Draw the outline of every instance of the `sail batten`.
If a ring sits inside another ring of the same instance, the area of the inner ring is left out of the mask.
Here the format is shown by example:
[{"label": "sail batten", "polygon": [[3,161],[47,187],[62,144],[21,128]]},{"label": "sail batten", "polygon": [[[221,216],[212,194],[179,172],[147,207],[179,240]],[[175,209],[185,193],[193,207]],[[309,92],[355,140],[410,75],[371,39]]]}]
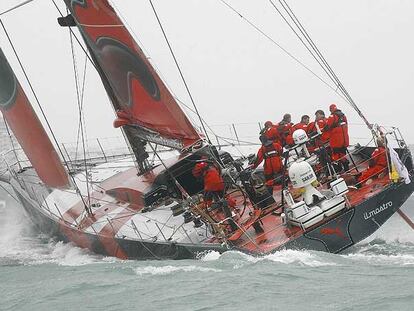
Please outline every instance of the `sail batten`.
[{"label": "sail batten", "polygon": [[[122,120],[118,119],[113,123],[117,126],[125,126],[141,128],[137,133],[141,133],[139,138],[163,144],[179,149],[193,144],[201,139],[198,133],[180,107],[122,21],[107,0],[64,0],[91,53],[99,73],[116,111],[122,115]],[[131,143],[135,137],[128,137]]]}]

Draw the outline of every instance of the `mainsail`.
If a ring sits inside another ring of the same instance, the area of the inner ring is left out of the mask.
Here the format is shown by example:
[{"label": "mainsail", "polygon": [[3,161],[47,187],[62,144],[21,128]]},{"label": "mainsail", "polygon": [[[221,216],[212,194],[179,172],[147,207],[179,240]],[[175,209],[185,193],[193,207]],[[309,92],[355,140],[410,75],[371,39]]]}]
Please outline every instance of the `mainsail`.
[{"label": "mainsail", "polygon": [[0,48],[0,110],[3,114],[6,120],[38,175],[47,186],[55,188],[66,188],[70,186],[69,178],[63,166],[57,153],[32,107],[25,93],[17,79],[2,50]]},{"label": "mainsail", "polygon": [[190,145],[201,139],[199,135],[174,98],[160,78],[117,14],[107,0],[64,0],[71,13],[66,19],[60,19],[60,25],[71,26],[77,25],[86,43],[109,96],[116,111],[118,117],[114,124],[116,127],[123,126],[131,144],[138,138],[146,141],[150,141],[179,149]]}]

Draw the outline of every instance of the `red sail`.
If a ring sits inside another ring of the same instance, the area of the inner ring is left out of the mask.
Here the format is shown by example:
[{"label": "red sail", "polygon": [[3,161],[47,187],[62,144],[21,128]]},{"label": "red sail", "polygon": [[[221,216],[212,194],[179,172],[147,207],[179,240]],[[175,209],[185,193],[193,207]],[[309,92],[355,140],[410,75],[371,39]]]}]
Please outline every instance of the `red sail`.
[{"label": "red sail", "polygon": [[[119,111],[115,126],[123,126],[128,125],[140,128],[159,137],[158,143],[178,147],[185,147],[201,139],[199,135],[181,109],[144,54],[107,0],[65,0],[66,4],[70,10],[76,24],[80,30],[95,62],[102,79],[115,108]],[[154,140],[148,137],[143,136],[142,132],[135,132],[146,140]]]},{"label": "red sail", "polygon": [[6,120],[38,175],[47,186],[55,188],[67,188],[70,184],[67,174],[60,160],[58,155],[33,109],[6,58],[2,50],[0,48],[0,110],[3,114]]}]

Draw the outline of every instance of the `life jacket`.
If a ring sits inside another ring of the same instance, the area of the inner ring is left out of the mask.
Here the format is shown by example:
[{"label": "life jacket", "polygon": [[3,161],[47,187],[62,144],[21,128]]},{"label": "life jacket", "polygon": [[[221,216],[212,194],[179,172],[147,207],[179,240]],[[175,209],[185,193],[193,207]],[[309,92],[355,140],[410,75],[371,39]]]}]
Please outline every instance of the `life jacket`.
[{"label": "life jacket", "polygon": [[272,143],[271,145],[267,146],[262,146],[260,151],[259,152],[259,159],[260,157],[260,152],[264,160],[264,170],[265,176],[267,173],[267,175],[279,172],[283,166],[282,161],[281,154],[282,156],[282,147],[277,143]]},{"label": "life jacket", "polygon": [[344,113],[339,110],[335,110],[328,119],[324,131],[329,132],[330,138],[330,144],[331,148],[345,148],[349,146],[348,124],[347,119]]}]

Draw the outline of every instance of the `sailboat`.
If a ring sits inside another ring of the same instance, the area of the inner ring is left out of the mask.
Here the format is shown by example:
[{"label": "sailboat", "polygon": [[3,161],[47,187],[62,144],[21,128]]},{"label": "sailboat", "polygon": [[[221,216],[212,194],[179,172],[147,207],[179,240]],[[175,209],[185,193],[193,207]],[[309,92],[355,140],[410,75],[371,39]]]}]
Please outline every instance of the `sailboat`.
[{"label": "sailboat", "polygon": [[[284,248],[313,250],[339,253],[371,235],[398,211],[414,190],[412,156],[397,128],[386,132],[369,124],[373,137],[382,136],[388,141],[395,139],[399,147],[387,146],[388,164],[383,172],[361,187],[351,187],[347,180],[349,174],[337,172],[331,162],[326,164],[330,176],[321,181],[316,169],[321,164],[317,155],[308,152],[307,146],[313,138],[298,132],[293,145],[285,151],[285,168],[271,195],[263,184],[260,171],[254,172],[245,157],[235,158],[210,142],[206,131],[204,135],[192,124],[111,5],[107,0],[64,0],[70,15],[58,18],[59,26],[78,29],[87,49],[87,54],[99,75],[115,111],[114,127],[121,128],[132,155],[103,159],[86,157],[80,161],[73,161],[46,132],[33,109],[4,53],[0,51],[0,108],[8,125],[24,151],[31,164],[26,166],[8,162],[8,173],[0,179],[10,184],[29,217],[41,232],[99,254],[126,259],[175,259],[194,258],[206,252],[235,250],[255,255],[265,255]],[[203,195],[203,184],[192,173],[195,164],[206,159],[217,165],[226,183],[224,198],[209,207]],[[350,170],[361,171],[367,167],[374,147],[351,147],[348,156],[352,163]],[[161,146],[177,151],[175,156],[166,159],[156,147]],[[159,160],[153,165],[148,161],[150,151]]]}]

